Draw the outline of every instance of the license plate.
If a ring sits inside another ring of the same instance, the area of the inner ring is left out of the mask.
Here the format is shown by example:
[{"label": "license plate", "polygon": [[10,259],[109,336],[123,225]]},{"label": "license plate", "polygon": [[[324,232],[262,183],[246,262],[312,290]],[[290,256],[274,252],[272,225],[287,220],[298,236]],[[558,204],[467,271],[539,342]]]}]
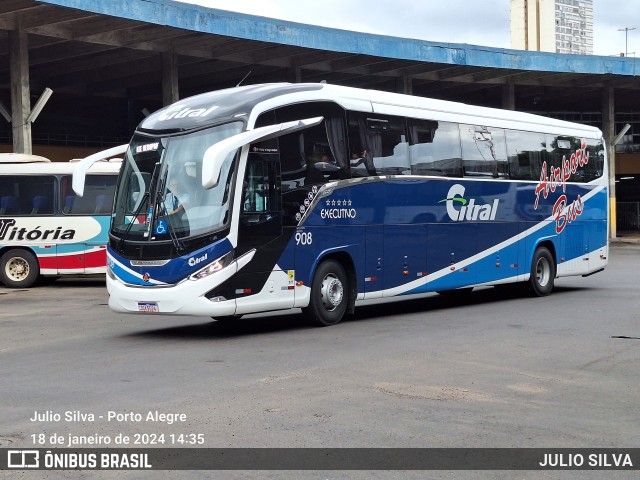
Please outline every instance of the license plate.
[{"label": "license plate", "polygon": [[138,311],[144,313],[148,313],[159,312],[159,307],[157,303],[153,302],[138,302]]}]

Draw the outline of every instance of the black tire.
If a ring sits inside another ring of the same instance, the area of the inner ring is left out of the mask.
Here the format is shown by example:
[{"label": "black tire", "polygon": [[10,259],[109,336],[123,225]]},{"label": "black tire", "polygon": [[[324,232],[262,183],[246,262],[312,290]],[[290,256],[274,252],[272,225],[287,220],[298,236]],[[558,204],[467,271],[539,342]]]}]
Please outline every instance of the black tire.
[{"label": "black tire", "polygon": [[39,278],[40,273],[38,261],[34,254],[27,250],[21,249],[12,249],[3,254],[0,260],[0,281],[10,288],[27,288],[33,286]]},{"label": "black tire", "polygon": [[321,263],[315,272],[311,288],[311,297],[309,306],[303,309],[303,313],[307,322],[316,326],[330,326],[339,323],[343,318],[347,308],[349,287],[346,271],[340,263],[334,260],[328,260]]},{"label": "black tire", "polygon": [[556,266],[554,258],[550,251],[545,247],[538,247],[534,254],[532,262],[529,283],[529,288],[532,294],[539,297],[548,296],[553,290],[556,273]]}]

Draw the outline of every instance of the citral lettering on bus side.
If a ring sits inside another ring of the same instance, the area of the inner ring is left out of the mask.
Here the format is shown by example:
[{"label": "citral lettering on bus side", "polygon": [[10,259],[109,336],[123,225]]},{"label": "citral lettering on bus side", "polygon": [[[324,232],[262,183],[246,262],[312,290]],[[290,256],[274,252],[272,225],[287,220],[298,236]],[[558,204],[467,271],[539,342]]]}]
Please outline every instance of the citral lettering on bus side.
[{"label": "citral lettering on bus side", "polygon": [[[495,219],[497,212],[499,203],[499,199],[494,199],[492,203],[488,204],[476,204],[474,197],[468,200],[464,198],[465,188],[462,184],[454,184],[450,188],[446,199],[441,200],[437,203],[445,202],[448,216],[453,221],[474,221],[478,220],[483,221],[490,221]],[[460,209],[456,208],[457,203]]]}]

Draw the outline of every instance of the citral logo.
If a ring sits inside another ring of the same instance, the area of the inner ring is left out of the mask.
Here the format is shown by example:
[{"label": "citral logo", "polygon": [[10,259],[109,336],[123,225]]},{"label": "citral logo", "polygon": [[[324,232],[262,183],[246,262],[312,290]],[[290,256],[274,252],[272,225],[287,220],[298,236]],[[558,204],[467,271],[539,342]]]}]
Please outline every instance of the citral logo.
[{"label": "citral logo", "polygon": [[189,266],[194,266],[206,260],[207,260],[208,254],[205,253],[203,256],[199,257],[193,257],[189,258],[188,263]]},{"label": "citral logo", "polygon": [[207,109],[205,108],[196,108],[192,109],[188,107],[183,104],[176,104],[169,107],[159,115],[158,121],[163,121],[168,120],[174,118],[197,117],[205,117],[218,108],[218,106],[213,106]]},{"label": "citral logo", "polygon": [[[494,220],[496,216],[499,202],[499,199],[494,199],[492,204],[476,204],[473,198],[468,200],[464,198],[465,190],[465,186],[458,184],[454,184],[450,188],[446,199],[442,199],[437,203],[446,203],[447,213],[452,221],[473,221],[477,220],[484,221]],[[458,205],[459,209],[455,207]]]}]

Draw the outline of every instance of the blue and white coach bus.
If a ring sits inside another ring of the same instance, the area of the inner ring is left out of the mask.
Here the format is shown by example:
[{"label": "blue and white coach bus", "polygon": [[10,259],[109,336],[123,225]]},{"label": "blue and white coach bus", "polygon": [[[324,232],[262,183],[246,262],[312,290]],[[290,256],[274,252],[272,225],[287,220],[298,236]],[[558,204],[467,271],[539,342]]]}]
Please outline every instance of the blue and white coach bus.
[{"label": "blue and white coach bus", "polygon": [[[527,283],[535,296],[549,295],[558,276],[595,274],[608,264],[608,174],[602,135],[597,128],[532,115],[417,97],[324,84],[267,84],[230,88],[184,99],[147,117],[138,127],[126,152],[117,187],[108,248],[109,305],[115,312],[207,316],[223,320],[253,313],[298,308],[316,325],[335,325],[360,302],[409,299],[435,292],[517,282]],[[80,194],[88,160],[75,171],[74,188]]]}]

